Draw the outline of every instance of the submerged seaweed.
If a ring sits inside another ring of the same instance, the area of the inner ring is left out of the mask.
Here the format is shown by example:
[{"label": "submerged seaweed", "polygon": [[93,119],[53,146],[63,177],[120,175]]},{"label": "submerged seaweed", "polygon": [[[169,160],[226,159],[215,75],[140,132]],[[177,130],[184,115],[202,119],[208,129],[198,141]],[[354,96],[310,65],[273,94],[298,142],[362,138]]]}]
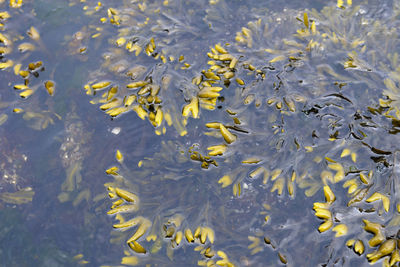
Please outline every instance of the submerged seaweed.
[{"label": "submerged seaweed", "polygon": [[[10,116],[21,113],[28,126],[36,130],[44,130],[62,120],[63,138],[57,142],[59,157],[49,165],[62,167],[63,182],[55,196],[65,206],[80,207],[69,212],[81,212],[84,226],[93,231],[95,217],[102,216],[97,225],[105,222],[104,211],[114,219],[110,242],[121,255],[105,259],[111,266],[158,265],[240,266],[293,265],[306,262],[310,265],[349,265],[381,261],[384,266],[397,266],[400,260],[398,228],[400,221],[398,168],[400,157],[397,136],[400,120],[400,81],[398,57],[399,42],[398,37],[400,6],[394,2],[392,8],[367,1],[340,1],[326,3],[322,9],[269,11],[258,1],[170,1],[99,1],[70,1],[70,8],[86,18],[73,23],[78,26],[65,36],[62,46],[66,54],[62,64],[80,64],[90,69],[74,76],[81,90],[66,89],[77,85],[63,81],[64,76],[46,64],[53,58],[29,15],[17,23],[20,10],[32,3],[19,1],[0,2],[4,12],[0,12],[0,72],[9,80],[10,94],[2,93],[0,125],[8,125]],[[0,186],[17,185],[13,189],[0,192],[0,199],[9,204],[29,203],[36,196],[31,188],[19,185],[24,155],[4,142],[0,146],[12,154],[1,153],[0,163],[3,168]],[[107,120],[114,144],[101,140],[102,150],[91,147],[100,138],[89,128],[90,106],[73,101],[61,104],[63,98],[71,98],[75,95],[105,111],[93,120]],[[89,263],[80,251],[73,250],[71,261],[81,265]],[[117,161],[108,167],[103,163],[111,157],[105,153],[111,146]],[[106,170],[107,178],[89,179],[97,173],[91,169]],[[103,182],[109,198],[97,187]]]}]

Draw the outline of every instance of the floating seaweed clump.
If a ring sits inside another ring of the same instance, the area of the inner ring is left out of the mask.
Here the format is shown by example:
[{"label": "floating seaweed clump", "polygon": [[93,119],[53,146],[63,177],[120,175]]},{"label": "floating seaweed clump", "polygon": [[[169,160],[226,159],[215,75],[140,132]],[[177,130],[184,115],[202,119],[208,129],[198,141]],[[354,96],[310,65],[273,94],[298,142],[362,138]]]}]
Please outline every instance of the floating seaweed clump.
[{"label": "floating seaweed clump", "polygon": [[[391,162],[391,168],[384,171],[376,170],[376,174],[372,171],[353,172],[357,175],[352,179],[347,180],[342,186],[348,189],[348,193],[347,198],[337,199],[328,185],[324,187],[326,203],[314,203],[315,216],[325,221],[319,227],[319,232],[324,232],[331,229],[336,232],[336,237],[347,236],[351,236],[346,243],[348,247],[353,249],[355,253],[362,255],[367,249],[364,244],[368,243],[371,248],[380,246],[366,255],[367,260],[373,263],[384,257],[383,266],[395,266],[399,260],[397,255],[398,251],[396,238],[399,224],[398,205],[399,201],[396,193],[398,185],[394,180],[397,179],[398,152],[395,152],[393,156],[389,161]],[[367,240],[367,236],[362,230],[374,234],[373,238]],[[346,208],[349,209],[351,216],[343,216]],[[342,205],[334,205],[336,201],[342,202]]]},{"label": "floating seaweed clump", "polygon": [[[137,255],[142,254],[150,254],[152,258],[163,259],[159,252],[163,250],[171,261],[178,248],[192,246],[194,252],[199,252],[203,259],[198,261],[199,266],[214,264],[218,266],[235,266],[224,252],[214,249],[219,243],[214,231],[208,222],[210,216],[216,212],[211,210],[211,206],[201,207],[196,206],[197,197],[181,199],[166,199],[174,186],[184,187],[193,186],[193,181],[173,185],[169,182],[180,177],[168,177],[168,172],[157,174],[158,166],[150,163],[160,163],[160,156],[167,160],[171,160],[167,155],[171,153],[180,153],[173,149],[173,143],[163,145],[165,149],[156,154],[156,158],[149,159],[139,162],[139,170],[130,171],[122,154],[118,149],[115,157],[120,163],[105,170],[114,180],[105,184],[108,190],[108,195],[113,201],[111,208],[107,213],[114,216],[118,222],[112,226],[121,232],[115,232],[110,242],[117,243],[125,239],[127,255],[120,262],[127,265],[129,261],[133,265],[150,261],[149,257],[144,258]],[[190,162],[184,157],[179,161],[171,161],[178,165]],[[132,214],[136,214],[132,219],[128,219]],[[152,209],[160,211],[153,214]],[[191,178],[185,180],[195,179],[193,174]],[[184,216],[185,212],[191,216]],[[175,202],[181,202],[178,206]],[[159,184],[153,187],[155,183]]]},{"label": "floating seaweed clump", "polygon": [[[30,54],[39,49],[44,50],[45,48],[40,38],[40,34],[36,28],[32,26],[26,30],[25,34],[21,35],[21,33],[8,30],[8,23],[15,24],[14,17],[19,15],[17,13],[10,15],[7,11],[3,11],[1,17],[6,22],[3,25],[6,29],[5,33],[0,33],[0,41],[2,45],[1,47],[0,54],[2,59],[2,63],[0,63],[0,69],[4,70],[13,68],[13,71],[16,76],[22,78],[23,82],[19,84],[14,84],[13,88],[21,93],[18,94],[23,98],[27,98],[33,94],[39,87],[44,87],[50,96],[54,94],[55,83],[50,80],[45,81],[42,83],[37,83],[33,85],[40,75],[40,73],[44,71],[44,63],[41,61],[27,62],[26,58],[29,58]],[[9,58],[15,58],[17,55],[18,59],[6,59]],[[24,41],[29,38],[28,42]]]},{"label": "floating seaweed clump", "polygon": [[[46,101],[38,100],[44,94],[52,97],[55,93],[56,84],[53,78],[54,72],[45,71],[46,63],[43,59],[48,58],[48,54],[47,49],[41,38],[40,33],[36,27],[26,25],[32,25],[37,21],[25,13],[25,6],[22,1],[9,1],[10,8],[5,7],[5,2],[0,3],[0,70],[7,79],[3,79],[3,82],[10,81],[9,84],[3,84],[4,87],[11,87],[13,90],[21,99],[8,100],[12,98],[11,94],[4,93],[3,97],[9,101],[9,106],[13,107],[12,112],[19,114],[23,114],[22,118],[28,121],[28,125],[34,129],[39,130],[45,129],[49,124],[53,124],[55,120],[60,119],[58,115],[51,110],[51,101],[48,97]],[[22,99],[31,98],[35,92],[43,92],[37,93],[33,100],[25,101]],[[43,103],[49,107],[41,109],[39,103]],[[30,9],[29,4],[26,9]]]},{"label": "floating seaweed clump", "polygon": [[[141,119],[147,118],[156,128],[156,134],[166,133],[166,124],[173,125],[182,136],[186,134],[185,126],[186,120],[180,116],[176,103],[181,99],[180,90],[186,90],[182,86],[184,81],[179,71],[183,71],[190,67],[181,52],[177,54],[184,46],[176,42],[184,35],[194,31],[185,27],[185,22],[176,22],[169,12],[173,10],[184,8],[177,2],[172,3],[159,1],[153,4],[143,3],[122,6],[118,8],[110,7],[106,10],[107,16],[100,18],[103,23],[110,24],[117,27],[118,32],[114,29],[109,29],[111,33],[115,32],[114,36],[108,34],[113,47],[104,54],[104,60],[103,68],[109,71],[105,78],[101,78],[103,70],[93,73],[93,81],[85,86],[87,94],[95,94],[97,90],[108,89],[107,94],[102,94],[102,98],[94,100],[91,103],[102,103],[101,108],[113,117],[133,109]],[[127,58],[131,58],[136,62],[131,66]],[[148,68],[149,62],[154,62],[153,67]],[[136,12],[139,16],[130,16]],[[193,17],[188,15],[188,19]],[[101,6],[100,10],[105,8]]]}]

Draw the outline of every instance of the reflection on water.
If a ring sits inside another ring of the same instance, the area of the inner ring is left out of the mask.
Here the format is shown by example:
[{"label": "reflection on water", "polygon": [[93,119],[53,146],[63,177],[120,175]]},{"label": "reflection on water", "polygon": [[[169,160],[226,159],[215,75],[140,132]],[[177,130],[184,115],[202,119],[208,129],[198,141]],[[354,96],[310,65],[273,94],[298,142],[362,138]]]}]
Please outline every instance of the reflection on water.
[{"label": "reflection on water", "polygon": [[395,1],[223,1],[157,1],[43,1],[0,0],[0,167],[0,229],[2,266],[260,266],[273,265],[350,266],[374,263],[385,266],[397,266],[400,259],[398,228],[400,223],[397,173],[399,156],[397,136],[400,118],[398,101],[400,78],[398,57],[399,41],[398,36],[400,5]]}]

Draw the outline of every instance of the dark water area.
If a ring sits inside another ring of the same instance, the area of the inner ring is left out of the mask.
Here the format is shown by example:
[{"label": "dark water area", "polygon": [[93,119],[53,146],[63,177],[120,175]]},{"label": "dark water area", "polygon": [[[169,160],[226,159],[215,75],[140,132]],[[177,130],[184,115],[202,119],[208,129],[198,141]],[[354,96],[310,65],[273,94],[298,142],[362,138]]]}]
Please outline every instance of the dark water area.
[{"label": "dark water area", "polygon": [[256,1],[232,0],[186,1],[156,0],[68,1],[0,0],[0,266],[321,266],[400,266],[400,199],[399,194],[400,68],[398,54],[400,47],[400,3],[396,1]]}]

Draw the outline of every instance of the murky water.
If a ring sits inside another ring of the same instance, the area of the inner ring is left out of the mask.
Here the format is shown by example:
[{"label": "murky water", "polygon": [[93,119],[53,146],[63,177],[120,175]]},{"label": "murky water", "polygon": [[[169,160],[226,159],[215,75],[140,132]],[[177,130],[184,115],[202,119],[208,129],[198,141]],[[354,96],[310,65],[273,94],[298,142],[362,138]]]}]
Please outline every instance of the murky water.
[{"label": "murky water", "polygon": [[397,266],[400,261],[399,241],[400,207],[398,188],[399,138],[400,113],[399,109],[400,73],[398,55],[399,47],[400,2],[396,1],[227,1],[221,0],[199,1],[36,1],[0,1],[0,266],[370,266]]}]

